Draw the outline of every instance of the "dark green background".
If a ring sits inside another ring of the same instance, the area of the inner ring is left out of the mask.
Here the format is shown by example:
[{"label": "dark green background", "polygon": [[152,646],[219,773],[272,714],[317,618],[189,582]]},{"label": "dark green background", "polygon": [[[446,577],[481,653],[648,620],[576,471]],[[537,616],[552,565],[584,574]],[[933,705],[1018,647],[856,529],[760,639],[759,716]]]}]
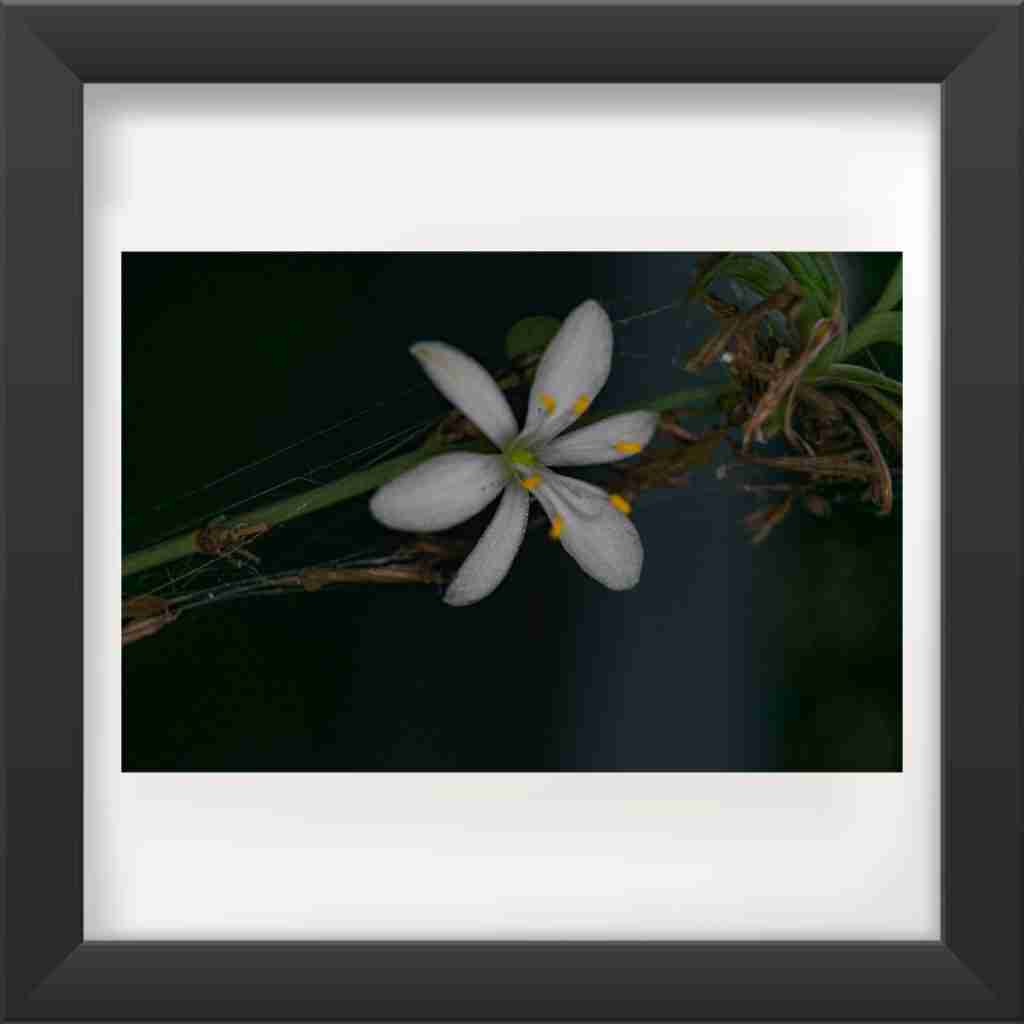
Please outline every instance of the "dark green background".
[{"label": "dark green background", "polygon": [[[646,494],[633,512],[647,552],[639,588],[617,595],[590,580],[541,532],[531,533],[506,582],[481,605],[447,608],[434,587],[360,587],[248,600],[196,612],[123,651],[123,762],[126,770],[897,770],[900,766],[900,520],[846,504],[828,522],[795,513],[761,546],[751,547],[740,521],[756,502],[705,469],[685,489]],[[127,254],[124,258],[123,418],[124,542],[130,552],[182,527],[198,525],[240,499],[268,491],[259,502],[331,479],[382,453],[381,439],[446,409],[406,351],[414,340],[444,339],[500,369],[505,331],[523,315],[563,315],[585,297],[595,297],[617,320],[671,301],[688,287],[695,257],[687,254]],[[699,383],[678,370],[679,356],[693,348],[709,322],[692,308],[639,320],[616,329],[616,358],[599,409]],[[287,525],[256,547],[268,572],[374,548],[387,540],[362,498]],[[877,254],[845,258],[854,315],[878,295],[897,257]],[[350,421],[268,460],[266,455],[351,417]],[[899,373],[899,350],[878,351],[890,372]],[[157,587],[170,576],[167,570],[129,583]],[[265,461],[216,485],[210,482],[255,460]],[[179,574],[198,562],[169,567]]]}]

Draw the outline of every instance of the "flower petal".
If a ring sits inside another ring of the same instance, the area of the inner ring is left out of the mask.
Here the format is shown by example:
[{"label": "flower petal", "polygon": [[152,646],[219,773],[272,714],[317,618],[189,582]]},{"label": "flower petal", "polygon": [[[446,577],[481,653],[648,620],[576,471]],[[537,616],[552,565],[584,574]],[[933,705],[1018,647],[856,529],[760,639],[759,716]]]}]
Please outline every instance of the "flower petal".
[{"label": "flower petal", "polygon": [[506,576],[522,543],[528,519],[529,493],[517,483],[511,483],[506,488],[494,517],[475,547],[463,563],[443,598],[448,605],[462,606],[477,602],[492,593]]},{"label": "flower petal", "polygon": [[508,472],[500,456],[462,452],[440,455],[406,472],[382,487],[375,493],[370,503],[371,513],[383,524],[393,529],[422,532],[447,529],[470,518],[494,500],[508,481]]},{"label": "flower petal", "polygon": [[515,437],[518,427],[508,402],[490,374],[474,359],[454,347],[438,342],[420,342],[409,349],[439,391],[484,433],[497,447],[502,448]]},{"label": "flower petal", "polygon": [[653,437],[658,421],[658,414],[647,411],[638,411],[609,417],[591,425],[560,436],[539,450],[536,457],[544,464],[550,466],[584,466],[615,462],[632,456],[643,450]]},{"label": "flower petal", "polygon": [[564,547],[586,573],[613,590],[630,589],[638,583],[643,565],[643,547],[638,532],[629,518],[611,503],[609,494],[599,488],[581,481],[545,471],[541,483],[534,492],[550,518]]},{"label": "flower petal", "polygon": [[543,443],[565,429],[583,414],[603,387],[610,373],[613,341],[611,322],[603,308],[595,300],[587,300],[571,312],[545,351],[539,364],[531,390],[527,423],[523,434],[535,444]]}]

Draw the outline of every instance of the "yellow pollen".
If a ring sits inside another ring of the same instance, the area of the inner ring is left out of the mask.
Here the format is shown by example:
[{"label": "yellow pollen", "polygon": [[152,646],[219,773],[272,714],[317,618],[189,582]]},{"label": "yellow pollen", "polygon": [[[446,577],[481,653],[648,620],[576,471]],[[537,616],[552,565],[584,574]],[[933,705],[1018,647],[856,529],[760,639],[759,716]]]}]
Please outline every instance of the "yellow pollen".
[{"label": "yellow pollen", "polygon": [[556,408],[556,401],[554,397],[547,393],[542,393],[540,396],[540,400],[544,407],[548,415],[552,415]]},{"label": "yellow pollen", "polygon": [[556,515],[552,521],[549,533],[550,540],[558,540],[562,532],[564,524],[563,518],[559,515]]},{"label": "yellow pollen", "polygon": [[524,488],[531,492],[541,483],[541,477],[538,475],[535,475],[525,478],[520,481]]},{"label": "yellow pollen", "polygon": [[641,444],[635,442],[619,441],[613,446],[617,451],[623,454],[629,455],[639,453],[642,449]]},{"label": "yellow pollen", "polygon": [[631,512],[632,505],[622,495],[616,494],[609,494],[609,502],[617,509],[624,514],[628,516]]},{"label": "yellow pollen", "polygon": [[578,416],[583,414],[586,411],[590,404],[590,398],[584,394],[578,397],[574,403],[572,408],[574,413]]}]

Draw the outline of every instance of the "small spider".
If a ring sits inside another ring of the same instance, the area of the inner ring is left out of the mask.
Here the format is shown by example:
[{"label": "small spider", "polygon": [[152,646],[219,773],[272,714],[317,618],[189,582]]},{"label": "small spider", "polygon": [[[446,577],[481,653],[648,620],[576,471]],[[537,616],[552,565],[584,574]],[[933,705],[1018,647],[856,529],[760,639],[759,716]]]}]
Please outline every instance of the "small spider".
[{"label": "small spider", "polygon": [[226,525],[227,517],[223,515],[216,518],[195,533],[194,537],[196,549],[202,553],[227,559],[235,568],[243,568],[248,565],[259,564],[259,558],[245,548],[251,541],[269,531],[271,525],[264,523]]}]

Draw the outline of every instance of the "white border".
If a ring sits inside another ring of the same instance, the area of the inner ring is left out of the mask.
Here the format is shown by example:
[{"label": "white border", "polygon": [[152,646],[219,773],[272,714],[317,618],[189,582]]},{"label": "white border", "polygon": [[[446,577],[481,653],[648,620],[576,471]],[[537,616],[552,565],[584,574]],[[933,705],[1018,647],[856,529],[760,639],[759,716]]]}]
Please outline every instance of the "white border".
[{"label": "white border", "polygon": [[[85,86],[85,511],[86,633],[85,938],[98,939],[446,938],[933,939],[939,938],[939,532],[933,509],[939,508],[939,97],[938,86],[276,86]],[[699,774],[401,775],[120,775],[119,569],[120,471],[119,253],[123,250],[414,250],[463,250],[902,250],[905,254],[905,520],[904,540],[904,773],[897,775]]]}]

